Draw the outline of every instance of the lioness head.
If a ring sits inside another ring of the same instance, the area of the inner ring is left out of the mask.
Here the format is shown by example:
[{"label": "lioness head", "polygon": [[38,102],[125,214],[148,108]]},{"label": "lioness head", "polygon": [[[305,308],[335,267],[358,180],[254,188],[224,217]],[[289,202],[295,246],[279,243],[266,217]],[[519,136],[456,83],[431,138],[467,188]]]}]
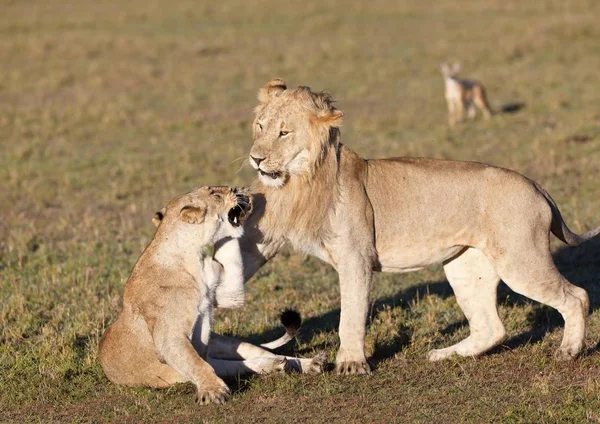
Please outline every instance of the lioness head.
[{"label": "lioness head", "polygon": [[295,89],[288,89],[284,81],[280,79],[271,79],[258,93],[259,104],[255,110],[255,119],[253,123],[254,142],[250,152],[250,163],[258,172],[259,179],[263,184],[274,187],[282,187],[291,177],[312,173],[323,159],[331,143],[337,142],[337,137],[332,135],[332,131],[337,132],[337,127],[341,124],[342,112],[334,107],[332,97],[325,92],[317,93],[312,92],[309,87],[302,86]]},{"label": "lioness head", "polygon": [[227,237],[239,238],[243,233],[243,222],[250,213],[252,208],[252,197],[245,191],[222,186],[205,186],[179,196],[169,201],[165,208],[155,214],[153,221],[157,227],[168,229],[179,235],[189,235],[191,239],[197,240],[202,246],[213,243]]}]

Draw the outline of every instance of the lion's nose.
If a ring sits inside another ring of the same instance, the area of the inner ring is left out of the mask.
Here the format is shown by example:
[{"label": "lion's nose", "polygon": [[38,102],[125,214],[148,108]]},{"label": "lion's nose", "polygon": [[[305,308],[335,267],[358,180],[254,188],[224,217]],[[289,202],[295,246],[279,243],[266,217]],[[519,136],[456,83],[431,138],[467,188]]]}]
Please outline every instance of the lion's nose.
[{"label": "lion's nose", "polygon": [[260,158],[255,157],[251,155],[250,156],[250,157],[255,163],[258,168],[261,162],[265,159],[264,157]]}]

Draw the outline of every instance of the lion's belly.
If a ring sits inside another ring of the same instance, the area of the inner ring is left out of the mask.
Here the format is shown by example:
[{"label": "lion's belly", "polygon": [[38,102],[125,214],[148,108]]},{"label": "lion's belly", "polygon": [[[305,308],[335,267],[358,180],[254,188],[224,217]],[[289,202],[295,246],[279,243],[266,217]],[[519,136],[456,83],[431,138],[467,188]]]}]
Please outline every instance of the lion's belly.
[{"label": "lion's belly", "polygon": [[441,263],[451,258],[464,250],[465,246],[454,246],[447,248],[434,248],[423,246],[414,246],[401,248],[399,245],[396,249],[392,248],[379,250],[379,261],[382,272],[407,272],[419,270],[428,266]]}]

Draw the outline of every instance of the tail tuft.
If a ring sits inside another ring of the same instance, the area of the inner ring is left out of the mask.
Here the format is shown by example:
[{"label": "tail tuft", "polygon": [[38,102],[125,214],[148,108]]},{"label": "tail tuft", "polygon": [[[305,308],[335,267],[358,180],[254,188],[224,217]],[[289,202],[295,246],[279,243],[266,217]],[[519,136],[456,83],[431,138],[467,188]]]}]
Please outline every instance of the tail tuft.
[{"label": "tail tuft", "polygon": [[285,309],[280,315],[280,320],[281,324],[285,327],[287,334],[294,335],[298,332],[302,323],[302,319],[300,314],[298,311],[291,309]]},{"label": "tail tuft", "polygon": [[261,344],[260,346],[267,349],[272,350],[276,349],[280,347],[293,340],[296,336],[300,327],[302,322],[301,315],[297,311],[290,309],[285,309],[280,315],[280,320],[281,324],[285,327],[286,333],[278,339],[270,342]]}]

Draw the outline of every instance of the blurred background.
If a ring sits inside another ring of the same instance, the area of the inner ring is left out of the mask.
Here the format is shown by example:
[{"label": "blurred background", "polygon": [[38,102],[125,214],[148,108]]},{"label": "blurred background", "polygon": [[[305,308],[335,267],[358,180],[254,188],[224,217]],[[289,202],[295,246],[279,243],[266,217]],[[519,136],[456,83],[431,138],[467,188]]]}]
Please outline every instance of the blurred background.
[{"label": "blurred background", "polygon": [[[276,411],[311,421],[319,419],[297,399],[315,402],[323,419],[428,421],[444,414],[456,421],[509,419],[530,421],[599,418],[597,354],[570,368],[548,363],[562,335],[562,320],[553,311],[501,291],[501,314],[514,341],[495,355],[451,365],[426,365],[424,355],[429,348],[449,345],[469,334],[464,319],[439,268],[412,274],[377,276],[367,348],[378,368],[372,379],[294,376],[262,377],[234,382],[234,401],[222,408],[195,409],[190,386],[166,391],[118,388],[107,381],[96,361],[97,343],[104,329],[119,310],[123,287],[133,264],[153,235],[152,216],[172,196],[205,184],[246,185],[255,175],[245,162],[251,143],[250,123],[258,89],[274,76],[284,78],[289,86],[306,85],[331,92],[345,114],[341,141],[364,157],[419,156],[481,161],[514,169],[541,183],[557,201],[570,228],[580,233],[600,223],[600,187],[600,4],[596,1],[311,1],[299,3],[268,1],[17,1],[3,0],[0,6],[0,390],[0,413],[10,421],[65,420],[190,420],[201,414],[211,420],[233,420],[239,414],[256,417]],[[217,318],[217,329],[259,341],[276,333],[278,311],[287,306],[297,307],[307,319],[306,332],[290,353],[309,355],[323,348],[334,359],[339,298],[336,275],[330,267],[288,251],[264,268],[249,286],[247,307],[242,311],[222,311]],[[461,76],[478,79],[486,86],[492,108],[500,112],[489,121],[478,118],[449,129],[440,62],[460,61]],[[557,254],[569,279],[591,291],[593,309],[598,307],[599,245]],[[590,350],[597,343],[600,319],[596,312],[590,320]],[[513,376],[517,363],[524,368]],[[569,386],[568,394],[555,388]]]}]

